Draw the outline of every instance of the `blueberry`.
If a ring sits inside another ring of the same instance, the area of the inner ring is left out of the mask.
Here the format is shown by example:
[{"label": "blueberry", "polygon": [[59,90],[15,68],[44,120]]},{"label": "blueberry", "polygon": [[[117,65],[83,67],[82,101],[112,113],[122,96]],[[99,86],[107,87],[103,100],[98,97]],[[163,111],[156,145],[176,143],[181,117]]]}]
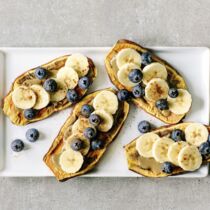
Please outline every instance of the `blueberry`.
[{"label": "blueberry", "polygon": [[81,113],[84,117],[88,118],[90,115],[94,110],[93,106],[86,104],[84,105],[83,105],[81,109]]},{"label": "blueberry", "polygon": [[103,147],[103,141],[96,139],[95,139],[91,141],[91,149],[94,150],[102,149]]},{"label": "blueberry", "polygon": [[185,134],[182,130],[178,129],[176,129],[172,131],[171,135],[170,135],[173,140],[177,142],[178,141],[184,141],[185,139]]},{"label": "blueberry", "polygon": [[139,83],[137,86],[133,87],[132,92],[132,93],[135,98],[139,98],[144,96],[145,95],[145,91],[144,87],[142,87]]},{"label": "blueberry", "polygon": [[82,141],[79,139],[74,139],[73,141],[72,139],[71,145],[70,145],[73,150],[76,151],[80,151],[78,150],[82,149],[83,145],[83,141]]},{"label": "blueberry", "polygon": [[90,85],[90,81],[88,77],[82,77],[79,79],[78,86],[82,89],[87,89]]},{"label": "blueberry", "polygon": [[173,172],[174,166],[169,162],[164,162],[162,167],[162,171],[165,173],[170,174]]},{"label": "blueberry", "polygon": [[128,76],[130,81],[134,83],[137,83],[141,81],[143,77],[143,72],[142,74],[141,70],[137,69],[134,69],[130,71]]},{"label": "blueberry", "polygon": [[205,142],[201,144],[199,148],[199,150],[202,156],[203,154],[205,156],[210,154],[210,144],[207,142]]},{"label": "blueberry", "polygon": [[118,96],[119,101],[125,101],[129,100],[130,96],[130,95],[129,91],[128,91],[124,89],[120,90],[119,90],[117,94],[117,98]]},{"label": "blueberry", "polygon": [[151,128],[151,126],[149,122],[147,121],[141,121],[138,125],[138,129],[141,133],[145,133],[150,132]]},{"label": "blueberry", "polygon": [[56,92],[57,90],[57,84],[55,80],[53,79],[48,79],[44,82],[44,86],[43,84],[45,90],[48,92]]},{"label": "blueberry", "polygon": [[177,89],[175,88],[170,88],[168,94],[171,98],[175,98],[178,97],[179,93]]},{"label": "blueberry", "polygon": [[11,149],[16,152],[19,152],[23,150],[24,148],[24,144],[22,140],[18,139],[17,139],[13,141],[12,141],[11,145]]},{"label": "blueberry", "polygon": [[152,62],[152,58],[151,53],[147,52],[144,53],[143,52],[141,56],[142,60],[142,64],[147,65],[151,63]]},{"label": "blueberry", "polygon": [[67,93],[67,99],[68,101],[73,103],[77,101],[79,98],[79,96],[75,90],[71,89],[72,90],[68,90]]},{"label": "blueberry", "polygon": [[95,114],[91,114],[89,118],[89,122],[94,126],[98,126],[99,125],[101,120],[99,116],[100,115]]},{"label": "blueberry", "polygon": [[31,142],[35,142],[39,137],[39,131],[37,129],[33,128],[29,129],[28,129],[26,133],[26,138]]},{"label": "blueberry", "polygon": [[91,139],[95,138],[97,133],[96,134],[96,130],[93,128],[89,127],[85,129],[84,132],[84,136],[89,139]]},{"label": "blueberry", "polygon": [[44,79],[45,77],[46,79],[47,74],[47,70],[41,67],[39,67],[35,69],[35,74],[36,78],[38,78],[40,80]]},{"label": "blueberry", "polygon": [[165,99],[159,99],[158,102],[157,100],[155,104],[158,109],[162,111],[163,110],[168,110],[169,109],[167,100]]},{"label": "blueberry", "polygon": [[36,110],[31,108],[32,109],[28,109],[24,110],[24,117],[29,120],[30,120],[34,119],[37,113],[37,111]]},{"label": "blueberry", "polygon": [[210,145],[210,135],[208,135],[208,137],[207,141]]}]

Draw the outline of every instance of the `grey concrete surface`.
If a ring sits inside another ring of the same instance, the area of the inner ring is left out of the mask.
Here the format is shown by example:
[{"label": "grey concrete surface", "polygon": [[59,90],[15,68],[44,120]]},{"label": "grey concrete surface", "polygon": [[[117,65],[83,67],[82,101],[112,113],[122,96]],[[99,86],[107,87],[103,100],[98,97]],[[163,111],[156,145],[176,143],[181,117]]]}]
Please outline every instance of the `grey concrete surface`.
[{"label": "grey concrete surface", "polygon": [[[129,38],[135,41],[139,41],[145,45],[168,46],[210,46],[210,1],[206,0],[135,0],[131,1],[125,0],[91,0],[87,1],[77,0],[38,0],[0,0],[0,46],[105,46],[111,46],[118,38]],[[178,210],[186,209],[197,210],[201,210],[210,209],[210,177],[203,179],[158,179],[158,180],[142,178],[77,178],[64,183],[59,183],[53,178],[0,178],[0,210],[22,210],[35,209],[39,210],[68,209],[89,209],[87,210],[103,209],[107,210],[112,209],[131,209]]]}]

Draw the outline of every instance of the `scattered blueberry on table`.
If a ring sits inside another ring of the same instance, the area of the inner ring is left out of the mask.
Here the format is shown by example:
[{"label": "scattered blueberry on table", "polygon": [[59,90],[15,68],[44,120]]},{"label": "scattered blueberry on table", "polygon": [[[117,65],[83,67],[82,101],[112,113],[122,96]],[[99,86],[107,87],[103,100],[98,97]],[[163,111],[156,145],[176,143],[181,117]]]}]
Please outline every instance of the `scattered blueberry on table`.
[{"label": "scattered blueberry on table", "polygon": [[39,131],[37,129],[33,128],[29,129],[28,129],[26,133],[26,139],[30,141],[30,142],[34,142],[38,140],[39,136]]},{"label": "scattered blueberry on table", "polygon": [[139,132],[144,133],[150,132],[151,130],[151,126],[149,122],[144,120],[145,121],[141,121],[138,125],[138,128]]},{"label": "scattered blueberry on table", "polygon": [[19,139],[15,139],[15,140],[11,142],[11,149],[15,152],[19,152],[23,150],[24,149],[24,145],[23,141]]}]

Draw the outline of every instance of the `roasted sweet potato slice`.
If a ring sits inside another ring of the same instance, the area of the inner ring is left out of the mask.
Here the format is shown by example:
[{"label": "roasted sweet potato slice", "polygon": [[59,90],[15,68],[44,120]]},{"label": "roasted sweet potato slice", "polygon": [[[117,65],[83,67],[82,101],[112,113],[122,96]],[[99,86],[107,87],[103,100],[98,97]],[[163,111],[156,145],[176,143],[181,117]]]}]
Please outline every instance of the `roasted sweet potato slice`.
[{"label": "roasted sweet potato slice", "polygon": [[[119,89],[126,89],[130,91],[131,91],[131,89],[124,86],[119,82],[117,76],[117,72],[113,64],[113,67],[112,65],[112,61],[119,51],[125,48],[131,48],[137,50],[140,54],[146,52],[150,51],[136,43],[126,40],[119,40],[112,48],[107,55],[105,59],[105,63],[106,69],[110,79],[115,86]],[[133,103],[138,107],[142,109],[164,122],[170,124],[174,124],[179,122],[183,119],[186,114],[178,115],[175,114],[171,112],[166,114],[164,112],[160,112],[154,105],[155,104],[151,103],[143,98],[132,98]],[[187,89],[186,83],[185,82],[182,76],[169,64],[165,61],[158,57],[152,53],[152,58],[154,62],[158,62],[164,65],[165,66],[168,73],[167,83],[171,85],[171,86],[175,86],[176,88]]]},{"label": "roasted sweet potato slice", "polygon": [[[105,152],[108,148],[109,144],[115,139],[127,117],[129,110],[129,104],[126,102],[119,102],[118,111],[114,115],[114,124],[112,128],[107,132],[99,132],[98,137],[99,139],[103,140],[104,144],[103,148],[94,151],[90,150],[84,158],[84,162],[81,169],[75,173],[67,173],[62,170],[58,163],[59,156],[61,152],[64,141],[64,135],[66,131],[70,128],[81,115],[80,111],[82,106],[85,104],[91,104],[95,96],[103,90],[99,90],[90,94],[83,98],[83,100],[78,103],[74,108],[69,117],[62,127],[59,133],[53,142],[49,150],[44,157],[44,161],[54,174],[59,181],[64,181],[70,178],[76,177],[86,173],[91,170],[92,170],[102,157]],[[116,91],[112,89],[105,89],[112,91],[116,94]]]},{"label": "roasted sweet potato slice", "polygon": [[[177,166],[178,167],[175,167],[172,174],[169,174],[162,172],[161,168],[162,164],[157,162],[156,162],[154,158],[144,158],[140,156],[136,149],[136,142],[137,138],[136,138],[124,147],[129,170],[133,171],[141,175],[148,177],[155,177],[155,178],[159,177],[163,177],[185,173],[190,173],[186,171],[185,171],[181,168]],[[177,129],[185,130],[185,128],[191,123],[187,122],[189,123],[181,123],[176,125],[164,126],[161,127],[153,131],[152,132],[159,135],[160,137],[167,136],[172,130]],[[203,160],[203,164],[205,164],[210,161],[210,159],[206,159],[208,160]],[[206,126],[209,132],[210,132],[210,127]]]},{"label": "roasted sweet potato slice", "polygon": [[[36,79],[34,74],[35,68],[34,68],[27,71],[15,79],[15,80],[12,85],[10,90],[6,96],[3,100],[3,109],[4,113],[8,116],[12,123],[16,124],[17,125],[26,125],[26,124],[34,122],[39,121],[48,117],[54,113],[58,111],[62,110],[72,105],[72,103],[67,100],[67,97],[62,100],[58,102],[52,102],[46,107],[38,111],[35,118],[31,120],[29,120],[24,117],[23,110],[20,109],[16,107],[15,106],[12,100],[12,91],[17,87],[21,85],[29,86],[30,85],[35,83],[36,84],[43,84],[43,81],[41,80]],[[49,77],[54,77],[59,69],[64,66],[67,59],[69,55],[64,55],[66,56],[59,57],[47,63],[40,66],[48,70],[49,74]],[[97,74],[96,68],[93,62],[89,57],[88,59],[89,65],[89,69],[90,69],[88,73],[89,78],[93,81],[96,78]],[[84,90],[76,86],[76,90],[80,97],[84,96],[87,90]]]}]

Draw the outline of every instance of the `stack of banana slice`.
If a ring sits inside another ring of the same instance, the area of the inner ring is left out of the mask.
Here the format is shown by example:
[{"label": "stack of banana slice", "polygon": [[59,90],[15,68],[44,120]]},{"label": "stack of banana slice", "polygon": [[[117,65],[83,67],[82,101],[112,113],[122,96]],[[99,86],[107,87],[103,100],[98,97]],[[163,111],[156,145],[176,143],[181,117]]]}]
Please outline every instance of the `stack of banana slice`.
[{"label": "stack of banana slice", "polygon": [[145,66],[142,71],[143,75],[143,80],[137,83],[130,81],[128,76],[130,72],[134,69],[141,69],[141,62],[142,62],[140,53],[133,49],[129,48],[126,48],[119,51],[114,59],[116,60],[117,72],[117,77],[120,83],[127,89],[131,91],[133,87],[137,85],[141,82],[145,89],[145,95],[144,99],[150,103],[154,105],[155,102],[160,99],[167,99],[169,108],[171,112],[177,115],[182,115],[188,112],[191,106],[192,100],[190,93],[185,89],[178,89],[179,94],[177,98],[172,98],[168,95],[169,87],[167,79],[168,79],[168,73],[166,67],[162,64],[158,62],[154,62]]},{"label": "stack of banana slice", "polygon": [[139,155],[146,158],[154,158],[158,163],[171,162],[172,164],[181,168],[185,171],[192,171],[196,170],[201,167],[202,161],[202,157],[198,149],[201,144],[207,141],[209,133],[207,128],[203,125],[199,123],[191,123],[184,129],[186,141],[178,141],[176,142],[168,136],[159,137],[156,133],[151,132],[143,135],[138,138],[136,142],[136,149]]},{"label": "stack of banana slice", "polygon": [[48,92],[40,85],[33,85],[30,87],[22,86],[16,87],[12,93],[12,100],[14,104],[17,108],[24,109],[28,109],[32,108],[37,109],[41,109],[47,106],[50,100],[50,96]]},{"label": "stack of banana slice", "polygon": [[[71,54],[65,62],[65,66],[59,69],[57,72],[56,78],[53,77],[57,84],[57,91],[50,93],[45,90],[41,84],[37,84],[37,81],[33,79],[26,84],[31,84],[27,86],[25,85],[16,86],[12,93],[12,100],[14,104],[17,108],[24,109],[28,109],[33,108],[39,110],[44,108],[51,102],[58,102],[64,99],[66,95],[68,89],[74,89],[77,85],[80,77],[84,76],[88,73],[89,69],[89,65],[87,57],[81,54]],[[33,83],[34,80],[34,85]]]},{"label": "stack of banana slice", "polygon": [[[71,129],[67,129],[64,135],[64,144],[62,149],[62,153],[60,154],[59,163],[63,171],[67,173],[75,173],[80,170],[84,162],[84,156],[88,154],[90,147],[90,141],[84,135],[84,130],[89,127],[95,128],[90,124],[89,119],[83,116],[79,116],[72,126]],[[99,125],[97,126],[96,130],[103,132],[108,132],[112,128],[114,121],[113,115],[117,112],[118,108],[118,100],[116,95],[112,91],[104,90],[97,94],[94,99],[89,103],[93,105],[95,111],[91,114],[96,114],[100,117],[101,121]],[[83,148],[79,151],[74,151],[70,146],[71,142],[75,139],[80,139],[83,143]]]}]

